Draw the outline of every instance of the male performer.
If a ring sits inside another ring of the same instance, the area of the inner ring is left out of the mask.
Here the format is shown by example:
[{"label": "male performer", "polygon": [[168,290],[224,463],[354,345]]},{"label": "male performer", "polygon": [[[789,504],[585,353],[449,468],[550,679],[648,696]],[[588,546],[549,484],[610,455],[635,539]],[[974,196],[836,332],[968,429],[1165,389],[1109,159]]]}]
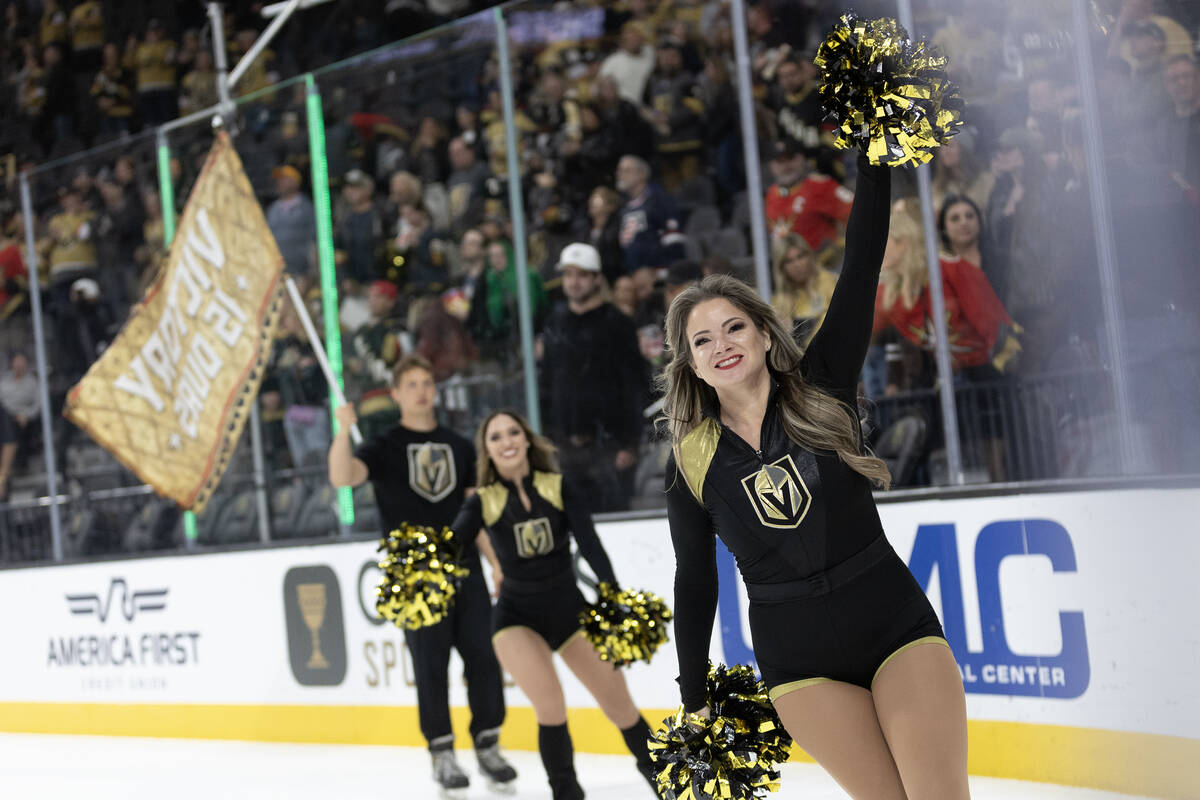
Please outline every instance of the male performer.
[{"label": "male performer", "polygon": [[[340,428],[329,450],[329,479],[334,486],[355,486],[370,478],[386,531],[396,529],[404,523],[441,527],[450,525],[475,481],[475,449],[469,441],[437,423],[434,410],[435,386],[431,364],[416,354],[402,357],[394,367],[391,394],[401,411],[400,424],[364,442],[354,454],[348,434],[357,417],[350,403],[335,410]],[[464,663],[471,718],[470,726],[480,770],[492,785],[512,784],[517,772],[498,753],[498,736],[505,714],[501,672],[491,642],[491,602],[481,571],[476,541],[462,541],[462,564],[471,572],[459,586],[452,612],[438,624],[405,633],[416,677],[420,726],[432,754],[434,777],[449,795],[466,788],[470,781],[455,759],[448,701],[448,664],[451,647],[456,647]]]}]

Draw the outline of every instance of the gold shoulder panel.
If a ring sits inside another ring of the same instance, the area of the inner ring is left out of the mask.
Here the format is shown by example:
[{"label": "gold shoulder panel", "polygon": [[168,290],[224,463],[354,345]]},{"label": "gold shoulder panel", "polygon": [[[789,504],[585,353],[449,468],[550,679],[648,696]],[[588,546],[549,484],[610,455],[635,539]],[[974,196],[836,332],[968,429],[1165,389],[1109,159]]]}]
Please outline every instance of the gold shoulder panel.
[{"label": "gold shoulder panel", "polygon": [[564,510],[564,504],[562,494],[562,475],[557,473],[534,471],[533,476],[533,482],[536,492],[560,511]]},{"label": "gold shoulder panel", "polygon": [[677,454],[678,466],[693,494],[699,502],[703,503],[702,491],[708,469],[715,454],[720,435],[720,427],[713,419],[706,417],[703,421],[685,435],[679,445]]},{"label": "gold shoulder panel", "polygon": [[488,527],[492,526],[500,517],[507,502],[508,496],[508,489],[498,482],[481,487],[477,491],[482,503],[482,514],[484,525]]}]

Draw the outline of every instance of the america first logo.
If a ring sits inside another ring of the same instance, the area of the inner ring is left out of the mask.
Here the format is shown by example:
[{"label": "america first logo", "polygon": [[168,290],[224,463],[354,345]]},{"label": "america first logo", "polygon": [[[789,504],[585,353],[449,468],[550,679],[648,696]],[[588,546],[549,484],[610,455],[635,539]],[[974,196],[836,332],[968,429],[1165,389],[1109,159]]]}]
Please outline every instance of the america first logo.
[{"label": "america first logo", "polygon": [[790,455],[786,455],[771,464],[765,464],[758,470],[743,478],[741,482],[760,521],[764,526],[781,529],[794,529],[800,525],[811,505],[812,497]]},{"label": "america first logo", "polygon": [[452,492],[457,482],[455,462],[451,446],[446,443],[427,442],[418,444],[409,444],[407,448],[410,487],[421,497],[431,502],[439,502]]},{"label": "america first logo", "polygon": [[554,544],[552,531],[548,518],[541,517],[516,523],[513,527],[518,555],[523,558],[531,558],[552,552]]}]

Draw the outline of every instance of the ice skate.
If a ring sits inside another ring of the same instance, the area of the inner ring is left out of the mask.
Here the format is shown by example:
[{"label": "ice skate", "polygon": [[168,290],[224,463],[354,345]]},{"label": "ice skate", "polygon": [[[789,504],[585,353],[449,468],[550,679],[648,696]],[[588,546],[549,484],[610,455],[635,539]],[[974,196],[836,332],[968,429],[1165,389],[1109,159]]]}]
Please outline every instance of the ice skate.
[{"label": "ice skate", "polygon": [[458,763],[453,750],[447,747],[431,750],[433,773],[434,779],[440,786],[439,795],[442,800],[466,800],[469,783],[469,779]]},{"label": "ice skate", "polygon": [[500,755],[498,744],[498,731],[484,731],[476,737],[476,755],[479,768],[487,783],[489,790],[503,794],[515,794],[517,773],[513,766]]}]

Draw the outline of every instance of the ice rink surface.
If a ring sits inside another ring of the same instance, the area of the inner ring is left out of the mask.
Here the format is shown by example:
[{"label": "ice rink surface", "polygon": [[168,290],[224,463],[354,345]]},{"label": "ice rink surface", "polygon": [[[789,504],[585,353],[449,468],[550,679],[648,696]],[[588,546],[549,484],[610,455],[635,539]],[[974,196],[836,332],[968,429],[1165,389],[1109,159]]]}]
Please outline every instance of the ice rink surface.
[{"label": "ice rink surface", "polygon": [[[382,797],[398,800],[434,800],[439,794],[431,778],[429,759],[425,750],[410,748],[44,735],[0,734],[0,796],[7,800],[163,800],[353,800]],[[635,771],[631,757],[579,754],[576,761],[581,783],[592,800],[651,800],[651,792]],[[1009,780],[971,778],[973,800],[1132,800],[1130,795]],[[800,800],[843,800],[847,797],[819,767],[811,764],[784,765],[781,791],[771,797]],[[513,797],[532,800],[550,800],[538,754],[513,750],[505,754],[521,774]],[[462,796],[470,800],[501,797],[483,786],[471,751],[459,751],[459,761],[472,777],[472,787]]]}]

